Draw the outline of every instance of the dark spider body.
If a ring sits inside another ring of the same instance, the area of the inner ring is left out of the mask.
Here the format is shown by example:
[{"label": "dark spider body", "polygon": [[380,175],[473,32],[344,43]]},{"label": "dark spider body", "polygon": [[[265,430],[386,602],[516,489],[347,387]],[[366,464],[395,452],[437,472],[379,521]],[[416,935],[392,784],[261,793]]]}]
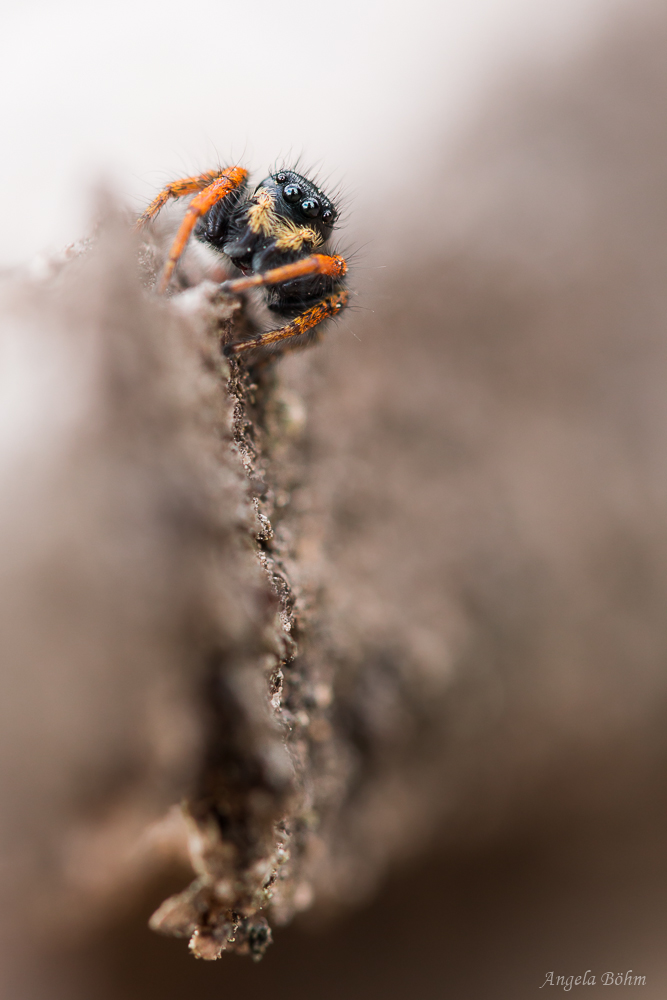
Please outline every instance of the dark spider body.
[{"label": "dark spider body", "polygon": [[244,343],[227,345],[225,352],[231,355],[261,347],[272,347],[282,341],[292,340],[292,346],[298,346],[312,339],[312,330],[344,308],[349,298],[343,284],[347,266],[343,258],[329,253],[326,248],[338,216],[336,206],[313,182],[292,170],[281,170],[267,177],[250,196],[248,192],[248,173],[238,166],[175,182],[163,189],[139,220],[139,226],[153,219],[168,199],[195,193],[172,247],[162,275],[160,290],[166,291],[175,267],[193,231],[196,238],[230,260],[244,277],[223,282],[221,289],[237,294],[253,288],[263,288],[268,308],[289,323]]},{"label": "dark spider body", "polygon": [[[216,204],[200,221],[195,231],[195,237],[226,256],[245,275],[261,274],[271,269],[296,262],[323,248],[331,237],[337,214],[334,204],[309,180],[293,171],[284,170],[269,176],[258,185],[252,197],[247,195],[247,182],[231,196]],[[327,275],[318,274],[293,279],[281,285],[266,286],[266,304],[270,310],[285,318],[292,318],[341,286],[342,282]],[[262,198],[265,192],[273,202],[269,210],[262,211]]]}]

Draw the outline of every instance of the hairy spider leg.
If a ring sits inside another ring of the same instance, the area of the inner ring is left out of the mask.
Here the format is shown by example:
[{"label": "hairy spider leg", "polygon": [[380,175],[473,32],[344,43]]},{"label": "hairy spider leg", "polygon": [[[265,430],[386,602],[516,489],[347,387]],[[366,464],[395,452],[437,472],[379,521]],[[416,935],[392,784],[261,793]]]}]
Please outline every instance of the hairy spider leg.
[{"label": "hairy spider leg", "polygon": [[347,265],[343,257],[335,255],[314,254],[295,262],[274,268],[252,276],[229,280],[222,283],[220,289],[224,292],[238,293],[252,288],[283,283],[292,279],[314,274],[318,274],[338,279],[342,278],[347,271]]},{"label": "hairy spider leg", "polygon": [[163,294],[167,289],[176,266],[185,248],[195,226],[199,218],[204,215],[216,204],[221,201],[232,192],[244,184],[248,176],[248,171],[239,167],[232,167],[224,170],[216,180],[203,190],[196,194],[190,203],[172,245],[159,282],[158,291]]},{"label": "hairy spider leg", "polygon": [[226,345],[223,352],[228,356],[235,356],[243,352],[275,344],[288,339],[301,335],[314,328],[328,318],[337,315],[348,303],[349,295],[347,291],[342,291],[328,296],[309,308],[287,325],[279,329],[267,332],[254,339]]},{"label": "hairy spider leg", "polygon": [[153,200],[138,219],[135,225],[135,230],[139,230],[146,224],[156,218],[159,212],[169,200],[176,199],[191,194],[195,194],[210,185],[222,175],[223,170],[217,170],[178,180],[166,185]]}]

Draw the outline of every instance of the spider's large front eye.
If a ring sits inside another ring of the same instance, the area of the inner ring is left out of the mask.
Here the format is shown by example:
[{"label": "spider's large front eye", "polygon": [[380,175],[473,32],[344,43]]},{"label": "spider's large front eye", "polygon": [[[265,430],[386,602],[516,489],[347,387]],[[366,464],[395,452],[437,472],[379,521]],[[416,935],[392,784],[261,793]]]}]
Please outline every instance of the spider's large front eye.
[{"label": "spider's large front eye", "polygon": [[313,218],[318,216],[320,211],[320,204],[316,199],[310,198],[303,201],[300,206],[302,211],[305,215]]},{"label": "spider's large front eye", "polygon": [[302,192],[298,185],[291,184],[285,187],[283,194],[284,197],[287,202],[292,203],[298,201],[301,197]]}]

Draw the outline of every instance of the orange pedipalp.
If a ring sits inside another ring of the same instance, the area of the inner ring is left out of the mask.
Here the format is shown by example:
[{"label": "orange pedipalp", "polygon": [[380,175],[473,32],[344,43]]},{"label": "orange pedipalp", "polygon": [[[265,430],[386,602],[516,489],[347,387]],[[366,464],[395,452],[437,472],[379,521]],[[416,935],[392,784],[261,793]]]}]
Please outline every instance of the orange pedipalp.
[{"label": "orange pedipalp", "polygon": [[219,176],[192,199],[173,242],[159,282],[158,291],[162,293],[167,289],[175,268],[185,248],[198,219],[216,204],[244,183],[248,176],[248,172],[241,167],[231,167],[221,172]]},{"label": "orange pedipalp", "polygon": [[343,277],[347,270],[347,264],[343,258],[335,255],[314,254],[301,260],[269,270],[260,274],[228,281],[221,286],[223,291],[236,293],[257,287],[282,283],[292,279],[313,274],[319,274],[338,279]]}]

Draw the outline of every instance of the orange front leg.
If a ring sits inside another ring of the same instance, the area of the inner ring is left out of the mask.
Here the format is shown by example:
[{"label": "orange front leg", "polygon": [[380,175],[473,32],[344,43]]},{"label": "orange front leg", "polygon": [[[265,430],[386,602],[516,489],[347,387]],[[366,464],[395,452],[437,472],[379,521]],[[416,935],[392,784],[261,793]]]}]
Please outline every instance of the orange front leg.
[{"label": "orange front leg", "polygon": [[177,263],[184,251],[191,234],[199,218],[204,215],[216,204],[243,184],[248,176],[248,172],[241,167],[232,167],[227,169],[211,184],[194,197],[190,203],[172,245],[159,282],[158,290],[161,294],[167,289]]},{"label": "orange front leg", "polygon": [[165,186],[138,219],[135,225],[135,230],[139,230],[146,224],[156,218],[160,211],[168,201],[196,193],[207,187],[220,177],[223,171],[219,170],[204,173],[199,175],[178,180]]},{"label": "orange front leg", "polygon": [[198,219],[216,204],[245,183],[249,172],[236,166],[219,171],[211,172],[168,184],[153,201],[137,221],[135,228],[139,229],[145,224],[153,219],[168,200],[194,193],[195,197],[191,201],[172,245],[159,282],[158,291],[162,293],[167,289],[175,268],[185,248]]},{"label": "orange front leg", "polygon": [[341,291],[325,298],[308,309],[285,326],[279,329],[270,331],[254,339],[226,345],[223,352],[228,356],[236,356],[242,353],[264,347],[270,346],[306,333],[320,324],[326,319],[335,316],[347,305],[349,296],[347,291]]},{"label": "orange front leg", "polygon": [[281,266],[253,276],[229,280],[221,284],[221,291],[233,293],[241,292],[252,288],[283,283],[293,279],[314,274],[329,276],[335,279],[341,279],[347,271],[347,265],[343,257],[335,255],[314,254],[295,262]]}]

